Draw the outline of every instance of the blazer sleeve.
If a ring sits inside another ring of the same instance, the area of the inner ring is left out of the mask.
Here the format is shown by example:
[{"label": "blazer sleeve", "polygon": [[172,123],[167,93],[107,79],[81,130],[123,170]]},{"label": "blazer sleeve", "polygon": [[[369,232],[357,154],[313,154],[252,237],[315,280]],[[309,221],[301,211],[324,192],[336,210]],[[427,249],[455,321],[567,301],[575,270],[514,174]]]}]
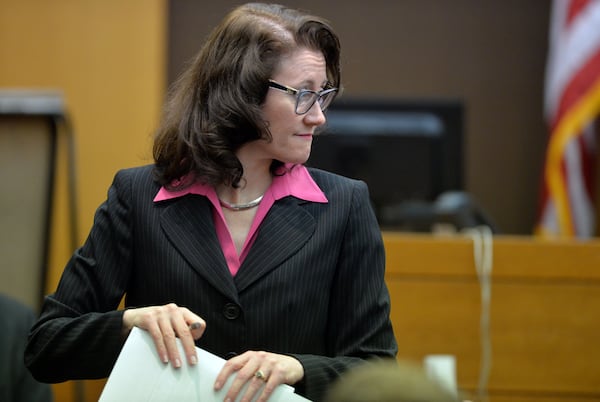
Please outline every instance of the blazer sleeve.
[{"label": "blazer sleeve", "polygon": [[108,192],[107,200],[97,209],[91,231],[83,246],[75,251],[65,268],[55,293],[45,298],[40,317],[31,330],[25,352],[25,363],[36,379],[45,382],[60,382],[66,380],[100,378],[108,376],[126,339],[122,334],[122,311],[115,311],[123,296],[130,276],[131,256],[131,229],[129,219],[130,201],[127,197],[131,194],[130,183],[125,173],[117,174]]},{"label": "blazer sleeve", "polygon": [[367,187],[364,182],[353,181],[355,186],[343,243],[331,296],[327,340],[330,356],[298,354],[294,355],[303,365],[305,373],[304,379],[295,386],[299,392],[314,400],[320,400],[331,383],[350,367],[372,358],[394,358],[397,353],[397,346],[390,319],[390,297],[384,280],[385,268],[385,252],[379,226],[371,206]]}]

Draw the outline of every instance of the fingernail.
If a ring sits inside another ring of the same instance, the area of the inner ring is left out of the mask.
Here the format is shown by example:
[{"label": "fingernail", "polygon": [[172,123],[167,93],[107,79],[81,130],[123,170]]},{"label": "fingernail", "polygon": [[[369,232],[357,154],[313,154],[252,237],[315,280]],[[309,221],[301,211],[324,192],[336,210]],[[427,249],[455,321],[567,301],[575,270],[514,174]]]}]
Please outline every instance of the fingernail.
[{"label": "fingernail", "polygon": [[179,358],[177,358],[176,360],[175,358],[174,365],[177,368],[181,367],[181,362]]},{"label": "fingernail", "polygon": [[191,324],[189,328],[192,330],[193,330],[197,329],[201,327],[201,323],[199,322],[195,322]]},{"label": "fingernail", "polygon": [[191,360],[191,365],[196,365],[197,363],[197,358],[194,354],[192,357],[191,355],[190,362]]},{"label": "fingernail", "polygon": [[215,390],[219,390],[221,388],[222,384],[220,382],[216,382],[214,386]]},{"label": "fingernail", "polygon": [[162,355],[161,359],[163,363],[166,363],[164,364],[168,363],[168,356],[166,355]]}]

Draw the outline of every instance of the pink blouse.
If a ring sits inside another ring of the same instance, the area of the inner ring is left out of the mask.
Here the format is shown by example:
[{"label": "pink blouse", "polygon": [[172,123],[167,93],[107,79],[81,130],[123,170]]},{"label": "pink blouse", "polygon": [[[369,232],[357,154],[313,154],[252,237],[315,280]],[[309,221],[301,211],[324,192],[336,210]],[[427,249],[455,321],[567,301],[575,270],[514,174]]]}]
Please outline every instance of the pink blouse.
[{"label": "pink blouse", "polygon": [[288,171],[282,175],[274,176],[271,184],[265,193],[255,216],[240,255],[238,256],[233,240],[225,222],[222,210],[214,188],[198,182],[181,190],[171,191],[162,187],[154,198],[154,202],[176,198],[189,194],[201,195],[207,197],[213,205],[213,218],[218,238],[228,266],[232,276],[237,273],[241,264],[244,260],[256,238],[259,227],[272,205],[278,200],[288,196],[292,196],[307,201],[322,203],[327,203],[328,201],[325,195],[312,178],[305,166],[301,165],[292,166],[286,165]]}]

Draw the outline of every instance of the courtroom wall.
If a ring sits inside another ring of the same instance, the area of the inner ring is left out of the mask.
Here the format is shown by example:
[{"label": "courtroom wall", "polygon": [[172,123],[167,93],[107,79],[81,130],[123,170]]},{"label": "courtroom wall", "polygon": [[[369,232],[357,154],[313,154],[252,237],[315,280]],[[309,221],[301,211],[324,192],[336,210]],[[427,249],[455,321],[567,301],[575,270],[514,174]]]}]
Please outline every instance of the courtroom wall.
[{"label": "courtroom wall", "polygon": [[[166,63],[165,58],[166,2],[162,0],[130,0],[126,1],[66,0],[47,1],[39,0],[0,0],[0,88],[58,90],[64,94],[69,119],[73,123],[76,160],[76,184],[78,245],[83,241],[91,225],[95,209],[106,197],[107,189],[117,169],[150,162],[151,135],[158,121],[165,90]],[[69,231],[70,206],[67,200],[67,178],[66,165],[68,144],[60,142],[58,156],[58,174],[52,223],[48,286],[48,292],[55,289],[64,266],[73,251]],[[87,394],[89,401],[97,401],[103,382],[68,382],[54,385],[55,401],[68,402],[80,401],[79,396]],[[19,192],[21,187],[32,183],[12,181],[6,184],[10,191]]]},{"label": "courtroom wall", "polygon": [[[279,2],[306,9],[329,19],[340,35],[343,47],[343,78],[346,96],[463,99],[466,106],[464,157],[464,187],[492,216],[503,233],[530,234],[534,226],[546,136],[542,113],[543,86],[550,1],[492,0],[371,0],[320,1],[312,0],[283,0]],[[200,2],[171,0],[170,4],[168,73],[170,83],[197,50],[209,31],[229,9],[243,2],[239,1]]]}]

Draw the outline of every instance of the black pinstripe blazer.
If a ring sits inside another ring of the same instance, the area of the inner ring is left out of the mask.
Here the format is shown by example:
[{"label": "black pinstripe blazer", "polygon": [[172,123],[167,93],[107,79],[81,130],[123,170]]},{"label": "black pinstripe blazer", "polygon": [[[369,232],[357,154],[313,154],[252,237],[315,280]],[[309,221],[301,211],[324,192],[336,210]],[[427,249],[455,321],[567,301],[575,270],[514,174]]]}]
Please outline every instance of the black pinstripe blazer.
[{"label": "black pinstripe blazer", "polygon": [[326,204],[307,202],[290,196],[276,202],[262,223],[256,240],[235,278],[230,274],[215,232],[210,202],[204,196],[190,195],[156,203],[152,201],[159,188],[152,175],[152,166],[122,170],[116,175],[105,202],[97,210],[93,226],[85,243],[68,262],[56,292],[46,298],[41,317],[32,329],[26,352],[26,363],[36,378],[49,382],[83,378],[100,378],[108,376],[124,341],[121,335],[122,311],[116,310],[122,297],[126,294],[126,306],[162,305],[171,302],[187,307],[205,319],[208,327],[197,345],[225,358],[247,350],[262,350],[293,355],[304,365],[305,377],[296,387],[297,392],[318,401],[330,382],[350,366],[370,357],[395,357],[397,347],[389,318],[390,302],[384,279],[384,251],[380,231],[370,204],[365,183],[314,169],[309,172],[330,201]]}]

